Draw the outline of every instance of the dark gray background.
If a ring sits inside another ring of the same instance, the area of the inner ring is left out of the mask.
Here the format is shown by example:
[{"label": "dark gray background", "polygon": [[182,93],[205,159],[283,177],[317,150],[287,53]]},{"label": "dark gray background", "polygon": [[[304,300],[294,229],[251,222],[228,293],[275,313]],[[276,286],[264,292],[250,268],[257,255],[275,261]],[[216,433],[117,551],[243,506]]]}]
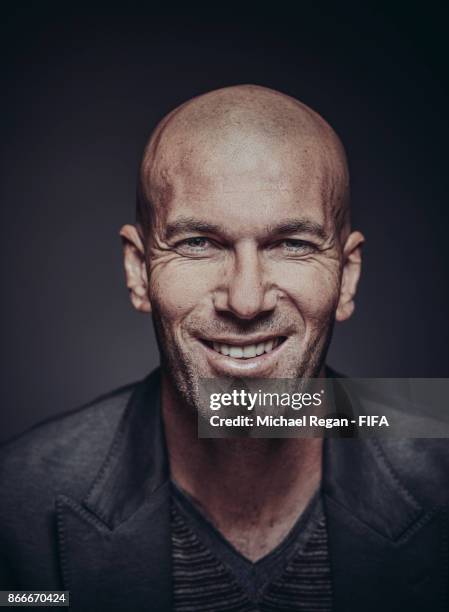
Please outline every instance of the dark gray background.
[{"label": "dark gray background", "polygon": [[0,438],[7,438],[43,418],[72,408],[103,392],[143,376],[158,362],[150,319],[132,311],[124,286],[118,230],[122,223],[133,220],[136,169],[145,139],[158,120],[168,111],[191,96],[222,86],[247,82],[267,85],[297,97],[320,112],[339,132],[347,148],[352,172],[354,223],[367,237],[363,277],[353,319],[337,327],[328,363],[346,374],[377,377],[448,376],[448,255],[447,220],[448,166],[447,77],[445,19],[429,5],[426,14],[408,3],[407,9],[336,6],[331,10],[305,10],[300,2],[296,12],[279,5],[245,14],[229,5],[214,13],[165,13],[139,5],[87,10],[37,3],[3,10],[1,53],[3,90],[1,200],[2,356]]}]

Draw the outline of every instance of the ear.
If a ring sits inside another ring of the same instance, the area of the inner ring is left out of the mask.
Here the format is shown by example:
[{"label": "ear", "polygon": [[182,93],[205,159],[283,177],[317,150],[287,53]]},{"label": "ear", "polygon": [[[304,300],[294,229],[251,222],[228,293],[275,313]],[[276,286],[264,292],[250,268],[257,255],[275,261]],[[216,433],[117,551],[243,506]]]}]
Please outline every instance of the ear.
[{"label": "ear", "polygon": [[364,242],[364,237],[360,232],[356,231],[350,234],[347,239],[343,251],[343,257],[344,259],[339,301],[336,312],[336,321],[346,321],[353,313],[355,306],[354,300],[361,271],[362,253],[362,246]]},{"label": "ear", "polygon": [[144,247],[139,233],[136,227],[131,225],[124,225],[120,231],[123,247],[125,273],[127,286],[130,293],[130,298],[133,305],[136,310],[146,313],[151,312],[151,305],[148,296],[148,281]]}]

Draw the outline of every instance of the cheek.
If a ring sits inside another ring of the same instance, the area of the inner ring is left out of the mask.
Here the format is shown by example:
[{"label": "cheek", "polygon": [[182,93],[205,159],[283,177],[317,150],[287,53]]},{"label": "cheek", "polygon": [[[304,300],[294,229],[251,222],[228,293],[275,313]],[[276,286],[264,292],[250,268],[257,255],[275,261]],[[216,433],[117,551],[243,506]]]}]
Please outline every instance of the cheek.
[{"label": "cheek", "polygon": [[292,269],[284,270],[282,285],[279,285],[283,293],[294,303],[305,319],[321,319],[328,316],[331,312],[335,311],[338,302],[339,292],[339,276],[338,269],[331,269],[318,265],[301,264],[289,267]]},{"label": "cheek", "polygon": [[217,277],[217,270],[211,265],[207,266],[205,261],[197,261],[193,262],[182,260],[178,262],[171,262],[171,265],[161,266],[151,272],[150,276],[149,291],[150,301],[165,319],[178,320],[183,318],[200,305],[210,302],[210,298],[213,288],[213,279]]}]

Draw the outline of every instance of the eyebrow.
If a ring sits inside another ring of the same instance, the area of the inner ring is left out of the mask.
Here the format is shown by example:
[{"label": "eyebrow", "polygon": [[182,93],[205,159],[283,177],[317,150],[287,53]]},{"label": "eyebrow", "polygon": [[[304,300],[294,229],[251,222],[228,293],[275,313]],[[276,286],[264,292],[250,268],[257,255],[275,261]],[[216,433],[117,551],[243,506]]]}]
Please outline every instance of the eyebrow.
[{"label": "eyebrow", "polygon": [[193,217],[181,217],[176,220],[166,225],[165,232],[166,238],[169,239],[178,234],[194,232],[203,233],[225,234],[227,233],[224,227],[219,225],[210,223]]},{"label": "eyebrow", "polygon": [[[218,224],[214,224],[194,217],[181,217],[166,225],[165,232],[166,238],[169,239],[179,234],[196,232],[204,234],[228,235],[228,232],[224,226]],[[268,235],[290,235],[296,233],[306,233],[311,234],[321,239],[325,239],[327,235],[323,226],[316,222],[306,218],[296,218],[282,221],[278,224],[265,226],[265,230]]]},{"label": "eyebrow", "polygon": [[317,222],[304,218],[299,219],[293,219],[282,222],[274,226],[268,226],[266,229],[269,234],[283,235],[287,235],[295,233],[309,233],[321,239],[325,239],[327,235],[323,226]]}]

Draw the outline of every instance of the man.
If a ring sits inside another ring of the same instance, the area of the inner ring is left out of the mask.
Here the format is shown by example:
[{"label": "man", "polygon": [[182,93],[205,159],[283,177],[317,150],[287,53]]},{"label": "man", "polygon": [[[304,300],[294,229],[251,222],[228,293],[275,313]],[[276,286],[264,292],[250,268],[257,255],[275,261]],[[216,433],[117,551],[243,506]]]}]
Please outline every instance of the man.
[{"label": "man", "polygon": [[144,153],[138,187],[137,225],[122,227],[127,284],[134,308],[153,315],[162,367],[144,381],[115,392],[86,407],[37,427],[4,447],[1,462],[0,583],[3,589],[69,589],[75,610],[345,610],[448,610],[447,485],[448,452],[444,443],[414,440],[379,444],[376,440],[268,439],[200,439],[197,435],[197,414],[203,410],[198,391],[201,378],[303,378],[332,376],[324,364],[334,322],[351,317],[361,264],[362,233],[350,230],[349,179],[343,146],[329,125],[316,113],[290,97],[262,87],[238,86],[215,91],[186,102],[163,119],[152,135]]}]

